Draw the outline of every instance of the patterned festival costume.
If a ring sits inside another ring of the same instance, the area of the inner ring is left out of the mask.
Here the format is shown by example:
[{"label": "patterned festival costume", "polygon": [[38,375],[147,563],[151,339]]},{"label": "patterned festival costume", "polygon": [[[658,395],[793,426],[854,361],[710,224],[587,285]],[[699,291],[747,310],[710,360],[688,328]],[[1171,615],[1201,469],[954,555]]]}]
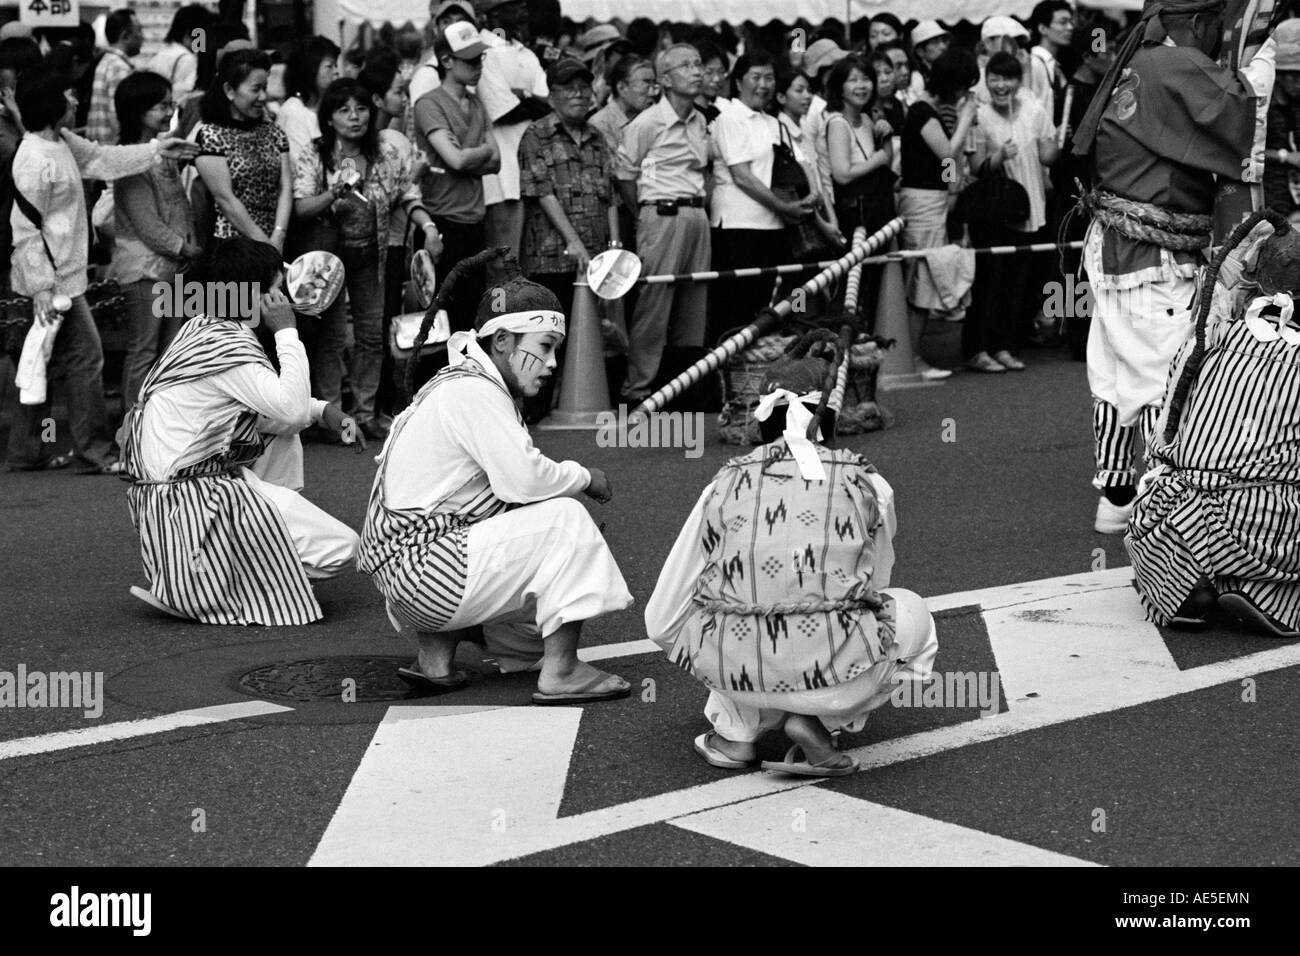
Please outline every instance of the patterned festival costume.
[{"label": "patterned festival costume", "polygon": [[647,632],[670,658],[712,691],[704,713],[726,740],[751,741],[787,712],[818,716],[829,729],[860,730],[869,712],[888,700],[897,679],[927,679],[937,650],[934,626],[921,602],[910,593],[884,591],[893,565],[893,491],[869,463],[851,451],[815,446],[828,476],[825,482],[804,481],[784,439],[728,462],[700,497],[664,567],[646,613]]},{"label": "patterned festival costume", "polygon": [[206,378],[248,363],[273,368],[253,333],[238,322],[201,316],[189,320],[146,378],[137,404],[128,415],[121,434],[125,472],[133,480],[127,494],[133,522],[140,537],[144,567],[154,595],[168,606],[206,624],[304,625],[322,617],[291,533],[278,508],[256,491],[248,468],[262,453],[265,443],[257,428],[258,414],[248,409],[239,412],[230,429],[200,434],[163,480],[143,480],[148,471],[141,453],[144,412],[152,396],[165,388]]},{"label": "patterned festival costume", "polygon": [[[1144,477],[1126,541],[1148,618],[1165,625],[1204,577],[1219,591],[1240,590],[1270,616],[1292,627],[1300,626],[1300,347],[1281,339],[1260,342],[1244,322],[1245,297],[1234,303],[1218,289],[1206,331],[1206,357],[1192,385],[1173,442],[1157,441],[1153,449],[1157,466]],[[1195,344],[1189,341],[1174,362],[1169,385],[1170,395]],[[1170,407],[1167,400],[1156,433],[1164,434]]]},{"label": "patterned festival costume", "polygon": [[[585,489],[591,477],[580,465],[550,462],[533,449],[515,404],[484,351],[471,341],[467,359],[442,371],[422,388],[409,408],[398,418],[383,451],[367,511],[358,564],[385,597],[393,626],[433,633],[482,625],[487,648],[505,671],[529,668],[541,657],[541,639],[565,623],[584,620],[630,606],[633,599],[599,531],[582,505],[567,496]],[[479,460],[466,441],[455,439],[457,425],[482,441],[499,434],[519,443],[519,452],[508,462]],[[431,500],[409,505],[393,499],[403,470],[412,484],[440,489]],[[510,500],[499,497],[497,487],[510,487]]]}]

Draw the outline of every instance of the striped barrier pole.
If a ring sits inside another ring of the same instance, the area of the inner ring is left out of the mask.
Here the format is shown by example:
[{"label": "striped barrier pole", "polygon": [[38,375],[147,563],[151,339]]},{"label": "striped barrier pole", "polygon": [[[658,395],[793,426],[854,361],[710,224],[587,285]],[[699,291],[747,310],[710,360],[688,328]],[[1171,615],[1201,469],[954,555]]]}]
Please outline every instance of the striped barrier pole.
[{"label": "striped barrier pole", "polygon": [[[854,337],[853,325],[846,323],[841,327],[840,334],[841,345],[843,350],[842,361],[837,373],[836,385],[828,401],[828,407],[838,414],[842,407],[845,394],[850,363],[850,354]],[[844,310],[847,315],[856,312],[860,293],[862,265],[857,263],[850,271],[846,280]],[[852,243],[854,250],[866,242],[865,227],[859,226],[855,231]]]},{"label": "striped barrier pole", "polygon": [[647,397],[633,410],[632,414],[656,412],[704,377],[716,370],[726,361],[746,348],[761,335],[769,331],[792,312],[791,299],[801,291],[808,295],[819,293],[876,249],[888,243],[901,233],[904,220],[898,216],[873,234],[861,245],[827,266],[775,306],[773,312],[764,313],[752,323],[734,334],[657,391]]},{"label": "striped barrier pole", "polygon": [[[840,260],[828,260],[823,262],[787,264],[767,267],[755,267],[731,270],[645,276],[640,277],[635,284],[654,285],[714,281],[721,279],[750,278],[785,275],[814,270],[825,270]],[[1082,240],[1063,244],[1053,243],[1040,243],[1021,246],[1011,245],[976,248],[970,251],[977,255],[1004,255],[1020,253],[1036,253],[1070,249],[1083,249]],[[924,257],[929,250],[900,250],[862,260],[862,265],[875,265]]]}]

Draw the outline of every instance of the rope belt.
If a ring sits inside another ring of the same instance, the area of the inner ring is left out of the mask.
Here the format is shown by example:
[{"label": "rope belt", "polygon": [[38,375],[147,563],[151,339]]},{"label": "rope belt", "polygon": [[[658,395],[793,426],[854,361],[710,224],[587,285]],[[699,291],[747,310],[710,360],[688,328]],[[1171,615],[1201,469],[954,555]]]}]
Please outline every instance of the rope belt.
[{"label": "rope belt", "polygon": [[798,603],[777,603],[764,605],[744,604],[726,601],[710,600],[696,600],[696,604],[703,610],[713,613],[748,616],[768,616],[776,614],[802,614],[868,610],[877,613],[884,608],[884,601],[878,597],[855,598],[830,601],[810,601]]},{"label": "rope belt", "polygon": [[1102,190],[1094,189],[1082,196],[1078,205],[1104,227],[1112,229],[1132,240],[1154,244],[1166,249],[1178,251],[1199,251],[1210,245],[1212,222],[1211,215],[1174,212],[1148,203],[1130,200]]}]

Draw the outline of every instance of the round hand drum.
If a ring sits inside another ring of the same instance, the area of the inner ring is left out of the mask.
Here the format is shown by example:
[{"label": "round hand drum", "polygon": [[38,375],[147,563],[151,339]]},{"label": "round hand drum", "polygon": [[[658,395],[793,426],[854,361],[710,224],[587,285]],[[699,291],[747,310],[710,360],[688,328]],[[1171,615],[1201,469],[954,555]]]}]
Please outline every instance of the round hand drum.
[{"label": "round hand drum", "polygon": [[334,303],[341,291],[345,276],[345,271],[342,261],[335,255],[321,251],[312,251],[304,254],[285,267],[286,275],[285,287],[293,308],[297,312],[318,317]]},{"label": "round hand drum", "polygon": [[639,277],[642,269],[642,262],[636,254],[627,250],[611,249],[597,255],[590,260],[587,269],[587,282],[592,291],[600,298],[608,300],[620,299],[627,293]]}]

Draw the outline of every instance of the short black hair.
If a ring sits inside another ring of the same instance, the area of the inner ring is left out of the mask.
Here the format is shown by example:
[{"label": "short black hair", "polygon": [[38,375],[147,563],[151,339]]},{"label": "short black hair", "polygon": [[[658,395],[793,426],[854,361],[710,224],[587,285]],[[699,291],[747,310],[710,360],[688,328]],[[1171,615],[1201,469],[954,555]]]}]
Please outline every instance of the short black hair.
[{"label": "short black hair", "polygon": [[1016,79],[1023,79],[1023,68],[1017,57],[1009,52],[1002,51],[992,55],[987,62],[985,70],[986,75],[996,75],[1002,77]]},{"label": "short black hair", "polygon": [[124,8],[110,13],[106,19],[105,26],[105,36],[109,43],[113,44],[119,41],[123,35],[129,31],[136,14],[130,8]]},{"label": "short black hair", "polygon": [[660,36],[660,30],[655,22],[645,17],[637,17],[628,24],[625,34],[634,52],[641,56],[646,57],[653,55],[657,48]]},{"label": "short black hair", "polygon": [[933,63],[927,87],[933,95],[941,100],[953,99],[967,92],[979,79],[978,62],[973,52],[962,47],[952,46]]},{"label": "short black hair", "polygon": [[1037,42],[1039,38],[1037,31],[1037,26],[1048,27],[1058,12],[1063,11],[1073,13],[1073,7],[1065,0],[1040,0],[1033,9],[1029,17],[1032,36],[1032,42]]},{"label": "short black hair", "polygon": [[200,105],[200,116],[204,122],[227,126],[232,124],[231,104],[224,91],[224,85],[229,83],[232,88],[239,88],[255,70],[270,71],[271,61],[268,54],[259,50],[235,50],[224,55],[209,87],[203,95]]},{"label": "short black hair", "polygon": [[74,85],[70,73],[43,63],[29,68],[19,76],[15,93],[16,102],[25,127],[30,131],[37,132],[54,126],[67,113],[68,105],[65,94]]},{"label": "short black hair", "polygon": [[617,60],[606,71],[605,78],[609,89],[616,95],[620,84],[628,81],[633,72],[643,67],[649,67],[654,74],[654,65],[648,60],[635,54],[630,54]]},{"label": "short black hair", "polygon": [[257,284],[263,292],[269,292],[275,279],[284,267],[282,257],[274,246],[245,237],[237,236],[231,238],[216,240],[205,254],[188,273],[187,278],[192,281],[206,283],[251,282]]},{"label": "short black hair", "polygon": [[148,71],[135,71],[123,78],[114,92],[114,105],[120,128],[119,143],[132,144],[137,142],[141,136],[143,115],[153,107],[167,99],[171,92],[171,84],[164,76]]},{"label": "short black hair", "polygon": [[10,37],[0,42],[0,69],[12,70],[16,75],[20,75],[28,69],[40,64],[42,60],[39,44],[30,37]]},{"label": "short black hair", "polygon": [[856,54],[849,54],[832,66],[826,78],[822,94],[826,101],[828,112],[840,112],[844,109],[843,86],[854,69],[860,70],[871,84],[872,92],[863,112],[869,111],[874,104],[877,96],[875,72],[863,57]]},{"label": "short black hair", "polygon": [[401,65],[397,52],[387,47],[374,47],[367,53],[365,64],[356,78],[357,82],[374,96],[385,97],[391,88],[395,77],[399,74]]},{"label": "short black hair", "polygon": [[[165,42],[171,42],[187,45],[193,34],[196,30],[208,31],[211,27],[213,19],[212,15],[206,8],[199,4],[189,4],[177,10],[165,38]],[[204,38],[206,46],[207,38]]]},{"label": "short black hair", "polygon": [[298,96],[305,101],[317,97],[316,81],[321,62],[331,58],[338,60],[340,53],[340,48],[326,37],[316,36],[295,45],[288,58],[284,77],[285,93],[290,96]]},{"label": "short black hair", "polygon": [[348,64],[359,69],[364,67],[367,60],[367,52],[360,47],[354,46],[346,51],[343,55],[343,60]]}]

